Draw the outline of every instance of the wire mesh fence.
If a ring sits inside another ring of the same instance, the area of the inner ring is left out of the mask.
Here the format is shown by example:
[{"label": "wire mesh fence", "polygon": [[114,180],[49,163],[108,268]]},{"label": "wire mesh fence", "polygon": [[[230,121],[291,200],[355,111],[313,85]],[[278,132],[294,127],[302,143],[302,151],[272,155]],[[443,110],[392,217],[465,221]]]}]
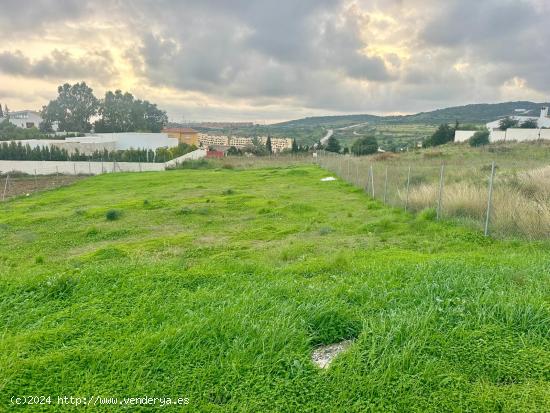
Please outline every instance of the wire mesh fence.
[{"label": "wire mesh fence", "polygon": [[440,220],[452,220],[480,230],[485,234],[500,238],[514,237],[534,240],[550,238],[550,165],[542,163],[536,164],[527,164],[499,161],[490,162],[482,161],[468,164],[433,162],[411,164],[377,161],[375,157],[356,157],[331,154],[323,151],[317,158],[319,164],[353,185],[364,189],[369,196],[393,207],[401,208],[413,213],[422,212]]},{"label": "wire mesh fence", "polygon": [[[130,172],[163,171],[169,167],[163,163],[102,161],[97,162],[77,161],[14,161],[0,160],[0,202],[18,196],[24,196],[31,193],[65,186],[89,176],[109,173]],[[202,159],[198,160],[192,159],[186,161],[185,165],[176,163],[172,168],[184,167],[195,168],[207,167],[238,168],[287,167],[313,163],[311,154],[303,153],[248,158],[244,156],[231,156],[218,159]]]},{"label": "wire mesh fence", "polygon": [[61,161],[57,162],[43,161],[0,161],[0,202],[18,196],[29,195],[34,192],[47,190],[69,185],[88,176],[110,173],[155,171],[164,170],[164,164],[148,163],[112,162],[79,162]]}]

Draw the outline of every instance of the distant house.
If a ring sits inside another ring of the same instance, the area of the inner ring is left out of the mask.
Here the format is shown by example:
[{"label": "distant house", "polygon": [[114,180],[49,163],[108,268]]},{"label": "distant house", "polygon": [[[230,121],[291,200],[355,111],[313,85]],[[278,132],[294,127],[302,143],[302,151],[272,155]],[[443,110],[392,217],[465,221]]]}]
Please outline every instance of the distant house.
[{"label": "distant house", "polygon": [[191,128],[166,128],[161,131],[169,136],[167,137],[178,139],[179,143],[186,143],[184,144],[199,146],[199,133],[195,130]]},{"label": "distant house", "polygon": [[21,111],[9,112],[9,115],[1,119],[9,118],[9,122],[18,127],[23,128],[38,128],[43,119],[38,112],[29,110],[25,110]]}]

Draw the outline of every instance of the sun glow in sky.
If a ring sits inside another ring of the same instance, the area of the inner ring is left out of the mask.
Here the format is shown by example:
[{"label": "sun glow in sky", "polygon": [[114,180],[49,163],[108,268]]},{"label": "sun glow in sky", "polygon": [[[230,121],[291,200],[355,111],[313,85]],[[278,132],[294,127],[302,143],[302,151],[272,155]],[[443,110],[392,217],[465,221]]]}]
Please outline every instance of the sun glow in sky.
[{"label": "sun glow in sky", "polygon": [[505,0],[391,0],[387,1],[305,0],[254,1],[236,0],[123,0],[115,2],[104,0],[31,0],[24,6],[13,0],[0,0],[0,102],[13,109],[38,109],[55,96],[57,85],[85,80],[99,97],[107,90],[121,89],[156,103],[167,111],[172,120],[245,120],[269,122],[315,115],[350,113],[410,113],[461,104],[522,99],[545,102],[550,94],[548,40],[550,36],[549,2],[534,0],[513,1]]}]

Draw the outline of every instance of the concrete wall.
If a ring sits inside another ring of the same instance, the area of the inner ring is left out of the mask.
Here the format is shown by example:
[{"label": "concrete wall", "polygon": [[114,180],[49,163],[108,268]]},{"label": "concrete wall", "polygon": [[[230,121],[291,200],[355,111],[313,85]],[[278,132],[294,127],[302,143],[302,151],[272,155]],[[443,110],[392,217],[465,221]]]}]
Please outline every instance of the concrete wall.
[{"label": "concrete wall", "polygon": [[515,128],[511,128],[506,131],[494,130],[491,133],[490,140],[491,142],[504,141],[513,141],[522,142],[529,141],[546,140],[550,140],[550,129],[529,129]]},{"label": "concrete wall", "polygon": [[113,162],[81,162],[59,161],[12,161],[0,160],[0,173],[19,172],[30,174],[45,175],[58,173],[63,174],[88,174],[95,175],[103,173],[116,172],[165,171],[165,164],[161,163],[147,163]]},{"label": "concrete wall", "polygon": [[467,141],[474,135],[476,131],[471,131],[457,130],[459,131],[455,131],[455,142],[465,142]]},{"label": "concrete wall", "polygon": [[505,141],[506,139],[506,131],[496,130],[492,130],[490,133],[489,141],[492,142]]},{"label": "concrete wall", "polygon": [[207,151],[207,150],[202,148],[186,154],[177,158],[175,158],[165,163],[166,167],[173,167],[177,166],[177,165],[189,160],[197,160],[206,157]]}]

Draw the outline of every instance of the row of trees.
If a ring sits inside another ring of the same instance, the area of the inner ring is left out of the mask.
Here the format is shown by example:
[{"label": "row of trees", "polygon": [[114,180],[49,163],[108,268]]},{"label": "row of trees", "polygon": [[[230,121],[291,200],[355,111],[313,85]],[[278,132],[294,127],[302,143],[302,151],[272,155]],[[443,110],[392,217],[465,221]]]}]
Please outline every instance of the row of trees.
[{"label": "row of trees", "polygon": [[374,135],[370,135],[364,136],[358,139],[352,144],[351,148],[346,147],[342,147],[340,143],[336,137],[333,134],[327,141],[326,146],[323,146],[320,142],[316,145],[319,149],[323,149],[329,152],[339,153],[343,153],[345,154],[350,152],[357,156],[367,155],[377,153],[379,148],[378,141]]},{"label": "row of trees", "polygon": [[535,119],[527,119],[521,123],[517,120],[510,117],[506,117],[500,121],[499,126],[499,130],[505,131],[510,128],[514,128],[518,127],[526,129],[534,129],[538,128],[538,121]]},{"label": "row of trees", "polygon": [[[102,100],[94,97],[93,90],[84,82],[71,85],[67,83],[58,87],[58,97],[43,107],[42,112],[43,121],[39,128],[44,132],[52,132],[53,124],[57,123],[59,131],[84,132],[90,132],[93,127],[96,132],[160,132],[167,123],[168,119],[166,112],[146,100],[135,99],[132,94],[118,90],[107,92]],[[100,117],[92,125],[92,120],[98,116]]]},{"label": "row of trees", "polygon": [[19,141],[9,141],[0,143],[0,159],[7,160],[60,161],[106,161],[129,162],[164,162],[183,155],[196,149],[194,145],[188,145],[183,143],[173,148],[158,148],[154,151],[150,149],[135,149],[112,151],[96,151],[90,155],[81,154],[77,149],[71,153],[64,149],[53,146],[40,146],[32,147]]}]

